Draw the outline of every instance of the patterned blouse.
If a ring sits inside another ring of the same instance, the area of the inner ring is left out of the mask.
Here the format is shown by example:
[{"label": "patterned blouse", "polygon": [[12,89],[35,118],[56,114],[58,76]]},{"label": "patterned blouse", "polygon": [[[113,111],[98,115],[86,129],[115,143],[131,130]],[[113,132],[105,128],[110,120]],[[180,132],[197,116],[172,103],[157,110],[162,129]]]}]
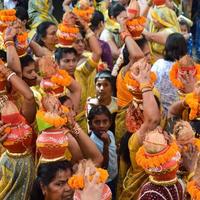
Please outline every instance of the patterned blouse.
[{"label": "patterned blouse", "polygon": [[173,62],[162,59],[160,59],[156,61],[152,67],[152,71],[154,71],[155,72],[157,76],[157,80],[155,84],[155,86],[158,90],[160,94],[160,99],[163,109],[164,114],[167,114],[169,107],[172,103],[178,100],[178,96],[176,88],[173,87],[169,78],[169,73],[172,66]]}]

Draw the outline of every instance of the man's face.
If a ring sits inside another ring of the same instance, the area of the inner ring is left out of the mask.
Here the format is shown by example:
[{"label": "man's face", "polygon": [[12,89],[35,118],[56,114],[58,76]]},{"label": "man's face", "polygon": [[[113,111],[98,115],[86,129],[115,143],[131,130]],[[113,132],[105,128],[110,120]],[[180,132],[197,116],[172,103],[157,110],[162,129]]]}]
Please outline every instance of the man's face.
[{"label": "man's face", "polygon": [[59,64],[59,68],[66,70],[71,76],[74,76],[74,72],[76,68],[77,64],[77,59],[75,54],[73,53],[66,53],[68,54],[64,54],[62,59],[61,59]]}]

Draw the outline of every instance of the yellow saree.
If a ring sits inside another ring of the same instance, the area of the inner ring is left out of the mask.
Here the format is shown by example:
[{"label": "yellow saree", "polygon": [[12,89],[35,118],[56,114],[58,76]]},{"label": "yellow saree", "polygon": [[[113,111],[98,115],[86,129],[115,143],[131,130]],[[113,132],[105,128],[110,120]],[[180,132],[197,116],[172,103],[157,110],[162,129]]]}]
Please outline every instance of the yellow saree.
[{"label": "yellow saree", "polygon": [[49,21],[54,23],[57,24],[57,20],[53,17],[52,12],[52,0],[29,0],[28,10],[30,26],[31,30],[29,33],[29,38],[31,38],[34,36],[37,26],[41,24],[41,23],[45,21]]},{"label": "yellow saree", "polygon": [[[151,33],[155,33],[162,32],[169,34],[176,32],[180,32],[180,29],[176,14],[175,13],[172,9],[169,8],[164,5],[155,7],[154,8],[151,12],[151,16],[153,20],[150,23],[150,29],[149,29]],[[163,54],[164,49],[164,45],[160,44],[156,42],[152,41],[150,43],[152,54],[155,56],[161,57]],[[162,25],[162,26],[163,27],[159,28],[155,25],[154,21],[160,22],[158,23]]]},{"label": "yellow saree", "polygon": [[127,172],[126,176],[123,182],[123,190],[119,198],[119,200],[136,200],[139,194],[140,189],[144,183],[146,183],[148,180],[148,176],[142,168],[138,166],[135,160],[136,154],[141,145],[140,146],[139,139],[139,138],[137,134],[133,134],[129,140],[128,146],[129,148],[130,155],[131,165]]}]

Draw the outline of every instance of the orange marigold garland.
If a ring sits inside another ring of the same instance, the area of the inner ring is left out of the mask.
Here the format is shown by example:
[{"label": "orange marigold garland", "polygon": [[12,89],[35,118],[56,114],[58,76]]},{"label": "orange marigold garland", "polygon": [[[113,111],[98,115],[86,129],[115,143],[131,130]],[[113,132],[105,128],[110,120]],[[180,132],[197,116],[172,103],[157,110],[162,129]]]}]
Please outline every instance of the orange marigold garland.
[{"label": "orange marigold garland", "polygon": [[199,109],[199,103],[198,96],[193,93],[189,93],[191,94],[187,94],[185,98],[185,103],[189,106],[190,110],[189,117],[190,120],[193,120],[197,117],[200,110]]},{"label": "orange marigold garland", "polygon": [[8,26],[13,24],[13,23],[16,19],[16,15],[15,17],[16,11],[13,9],[9,9],[11,10],[0,10],[0,32],[3,32]]},{"label": "orange marigold garland", "polygon": [[89,7],[86,9],[81,9],[77,7],[74,7],[73,11],[76,15],[80,17],[84,20],[88,22],[89,22],[91,18],[93,13],[94,13],[94,8],[93,7]]},{"label": "orange marigold garland", "polygon": [[58,72],[56,74],[51,77],[51,82],[52,82],[60,86],[69,86],[71,84],[72,80],[71,76],[64,70],[58,70]]},{"label": "orange marigold garland", "polygon": [[[68,121],[67,117],[62,117],[57,114],[48,112],[46,112],[43,110],[38,110],[37,113],[37,118],[40,118],[47,123],[57,128],[64,126]],[[68,108],[67,108],[63,106],[64,107],[63,110],[64,112],[68,112]]]},{"label": "orange marigold garland", "polygon": [[76,34],[79,33],[79,29],[76,27],[65,26],[64,24],[59,24],[58,27],[59,30],[66,33],[72,33]]},{"label": "orange marigold garland", "polygon": [[[177,62],[175,63],[174,63],[169,73],[169,77],[174,87],[175,87],[180,90],[182,90],[184,88],[183,84],[178,78],[178,73],[179,67],[180,67],[178,62]],[[195,76],[197,80],[196,81],[200,80],[200,66],[199,64],[195,64],[196,70],[196,74]]]},{"label": "orange marigold garland", "polygon": [[140,37],[143,30],[144,30],[144,26],[146,22],[146,18],[142,16],[139,17],[134,19],[129,20],[128,19],[126,23],[128,28],[128,29],[133,37]]},{"label": "orange marigold garland", "polygon": [[20,57],[24,55],[25,54],[26,54],[27,49],[29,45],[28,40],[28,32],[23,32],[18,34],[17,33],[16,42],[16,46],[17,52]]},{"label": "orange marigold garland", "polygon": [[[69,186],[73,189],[83,189],[84,187],[84,179],[82,175],[73,175],[68,181]],[[108,174],[107,170],[105,170],[101,168],[96,168],[96,171],[99,172],[100,176],[99,177],[98,183],[102,183],[106,182],[107,179],[109,175]],[[93,178],[93,175],[92,174],[89,178],[91,182]]]},{"label": "orange marigold garland", "polygon": [[158,167],[164,164],[177,154],[178,148],[177,144],[174,141],[164,152],[156,154],[152,154],[155,156],[150,157],[146,155],[146,152],[144,146],[140,147],[140,148],[136,154],[136,161],[138,165],[145,169],[153,168],[154,167]]},{"label": "orange marigold garland", "polygon": [[197,184],[196,181],[192,181],[188,182],[187,186],[187,190],[190,195],[192,200],[200,200],[200,188]]},{"label": "orange marigold garland", "polygon": [[[134,79],[133,78],[130,71],[126,73],[124,80],[127,86],[130,86],[137,90],[139,90],[140,85],[139,82]],[[150,77],[150,83],[152,86],[152,88],[154,84],[157,79],[157,77],[155,73],[153,72],[151,72]]]}]

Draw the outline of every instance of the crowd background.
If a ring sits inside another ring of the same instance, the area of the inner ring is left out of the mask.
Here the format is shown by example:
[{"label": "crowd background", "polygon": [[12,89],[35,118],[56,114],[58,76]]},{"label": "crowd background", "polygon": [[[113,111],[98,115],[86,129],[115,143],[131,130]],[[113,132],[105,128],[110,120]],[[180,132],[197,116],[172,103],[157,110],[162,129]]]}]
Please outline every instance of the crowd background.
[{"label": "crowd background", "polygon": [[200,64],[200,1],[193,0],[61,0],[0,0],[0,144],[0,199],[5,200],[73,200],[111,200],[200,200]]}]

